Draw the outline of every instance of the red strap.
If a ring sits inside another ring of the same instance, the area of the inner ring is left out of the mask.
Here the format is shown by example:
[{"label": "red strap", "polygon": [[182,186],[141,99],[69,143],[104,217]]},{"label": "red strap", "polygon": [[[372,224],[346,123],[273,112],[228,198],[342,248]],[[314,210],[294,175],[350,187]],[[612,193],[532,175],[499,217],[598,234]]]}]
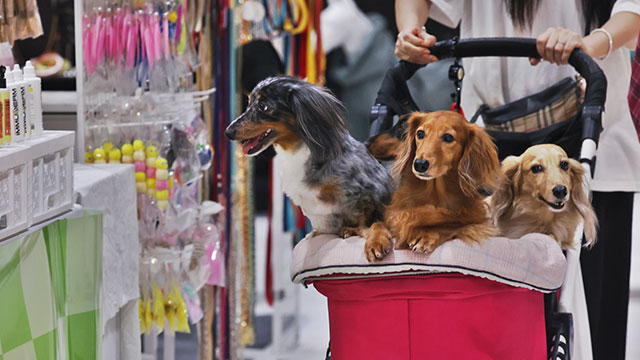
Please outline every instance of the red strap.
[{"label": "red strap", "polygon": [[306,218],[303,212],[301,207],[296,207],[296,214],[297,212],[296,221],[296,229],[299,230],[304,229],[306,224]]},{"label": "red strap", "polygon": [[306,50],[307,52],[307,45],[306,47],[307,41],[308,33],[309,32],[305,31],[298,36],[300,40],[299,43],[300,47],[296,49],[299,62],[298,72],[297,76],[303,79],[307,76],[307,56]]},{"label": "red strap", "polygon": [[319,0],[315,0],[314,5],[315,7],[313,23],[317,38],[316,44],[315,55],[317,83],[322,85],[324,82],[324,63],[323,58],[322,37],[320,15],[322,11],[324,1]]},{"label": "red strap", "polygon": [[266,257],[266,270],[265,293],[266,300],[269,305],[273,306],[274,299],[273,292],[273,278],[271,258],[272,248],[272,225],[271,227],[272,219],[272,205],[275,199],[273,197],[273,159],[269,163],[268,175],[269,179],[268,181],[270,202],[269,202],[267,215],[268,225],[267,252]]},{"label": "red strap", "polygon": [[465,116],[465,115],[461,106],[456,110],[457,104],[456,102],[453,102],[451,106],[450,110],[453,111],[457,112],[463,116]]}]

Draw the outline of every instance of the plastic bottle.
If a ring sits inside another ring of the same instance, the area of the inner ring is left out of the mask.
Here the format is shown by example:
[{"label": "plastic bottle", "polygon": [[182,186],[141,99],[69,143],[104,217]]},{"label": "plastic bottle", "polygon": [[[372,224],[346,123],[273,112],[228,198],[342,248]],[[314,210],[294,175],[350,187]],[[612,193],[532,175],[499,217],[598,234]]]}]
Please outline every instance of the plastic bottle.
[{"label": "plastic bottle", "polygon": [[42,102],[41,79],[35,75],[35,69],[30,61],[27,61],[24,68],[23,67],[24,79],[28,83],[27,112],[31,129],[31,136],[40,136],[43,132]]},{"label": "plastic bottle", "polygon": [[9,92],[10,98],[10,126],[11,132],[10,139],[11,143],[15,143],[24,140],[20,125],[20,114],[19,110],[20,106],[20,97],[18,93],[19,90],[14,81],[14,75],[12,70],[8,69],[5,74],[7,88]]},{"label": "plastic bottle", "polygon": [[14,64],[14,68],[12,73],[14,78],[14,84],[18,90],[19,104],[19,116],[20,126],[22,131],[22,135],[23,139],[28,139],[30,136],[30,127],[29,120],[27,114],[27,98],[28,84],[24,81],[22,72],[18,64]]}]

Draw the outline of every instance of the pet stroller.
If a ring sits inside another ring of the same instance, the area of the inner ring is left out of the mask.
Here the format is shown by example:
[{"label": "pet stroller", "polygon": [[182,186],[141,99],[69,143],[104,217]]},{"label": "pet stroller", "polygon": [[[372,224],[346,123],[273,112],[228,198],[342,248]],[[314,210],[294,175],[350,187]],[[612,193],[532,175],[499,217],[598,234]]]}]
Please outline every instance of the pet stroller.
[{"label": "pet stroller", "polygon": [[[570,359],[573,339],[573,320],[571,312],[575,290],[582,287],[579,261],[580,247],[563,252],[555,240],[543,234],[529,234],[517,241],[501,238],[490,238],[481,246],[468,245],[458,240],[448,241],[430,254],[419,254],[406,250],[395,250],[379,263],[368,264],[364,256],[364,238],[341,239],[327,234],[305,239],[295,247],[290,275],[295,283],[312,284],[328,299],[331,342],[330,350],[333,360],[384,359]],[[577,157],[585,169],[585,183],[589,181],[594,162],[606,92],[606,78],[594,61],[581,50],[575,50],[568,61],[589,84],[576,122],[560,124],[532,134],[490,132],[496,141],[501,159],[511,152],[518,155],[530,145],[552,142],[563,146],[570,156]],[[456,58],[448,74],[459,90],[464,73],[459,58],[485,56],[538,57],[535,39],[486,38],[441,41],[432,47],[431,52],[440,59]],[[394,116],[418,111],[405,82],[422,66],[401,61],[386,74],[371,114],[371,135],[401,131],[401,121],[394,125]],[[582,228],[576,230],[576,241],[580,243]]]}]

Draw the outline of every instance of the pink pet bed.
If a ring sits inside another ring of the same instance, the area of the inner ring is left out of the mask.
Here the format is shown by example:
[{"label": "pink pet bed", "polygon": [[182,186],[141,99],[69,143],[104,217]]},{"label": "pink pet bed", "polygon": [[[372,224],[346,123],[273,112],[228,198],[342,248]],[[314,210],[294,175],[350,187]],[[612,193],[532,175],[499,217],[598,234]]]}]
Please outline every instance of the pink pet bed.
[{"label": "pink pet bed", "polygon": [[380,263],[368,264],[364,256],[364,239],[355,237],[343,239],[327,235],[306,238],[295,247],[290,275],[295,283],[311,284],[328,299],[332,360],[443,359],[545,359],[547,354],[543,294],[560,288],[564,277],[566,262],[559,245],[552,238],[539,234],[529,234],[521,239],[491,238],[482,245],[469,245],[457,240],[446,243],[430,254],[419,254],[405,250],[395,250]]}]

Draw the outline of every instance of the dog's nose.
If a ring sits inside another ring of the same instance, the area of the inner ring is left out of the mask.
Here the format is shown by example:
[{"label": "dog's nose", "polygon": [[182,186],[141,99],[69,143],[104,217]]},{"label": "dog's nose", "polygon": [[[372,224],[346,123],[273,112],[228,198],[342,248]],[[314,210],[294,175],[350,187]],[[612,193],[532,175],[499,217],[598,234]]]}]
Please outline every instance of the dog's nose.
[{"label": "dog's nose", "polygon": [[235,128],[232,123],[226,128],[225,133],[225,135],[228,139],[233,140],[234,140],[235,134]]},{"label": "dog's nose", "polygon": [[423,159],[415,159],[414,164],[414,168],[417,172],[422,173],[426,172],[428,170],[429,166],[430,165],[428,161]]},{"label": "dog's nose", "polygon": [[558,199],[563,199],[566,197],[567,193],[567,187],[563,185],[557,185],[559,186],[555,186],[552,190],[553,195]]}]

